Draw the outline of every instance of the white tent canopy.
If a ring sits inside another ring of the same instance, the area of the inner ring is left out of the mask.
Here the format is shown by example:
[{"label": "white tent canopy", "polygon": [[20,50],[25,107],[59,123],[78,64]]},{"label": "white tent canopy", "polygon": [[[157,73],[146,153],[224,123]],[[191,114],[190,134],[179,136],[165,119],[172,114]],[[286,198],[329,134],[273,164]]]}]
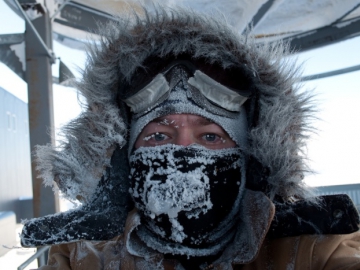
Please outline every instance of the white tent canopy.
[{"label": "white tent canopy", "polygon": [[[261,42],[283,39],[291,39],[291,45],[296,49],[301,51],[323,46],[349,38],[360,35],[360,0],[323,0],[319,1],[305,0],[162,0],[161,4],[169,7],[180,6],[187,7],[204,13],[222,13],[228,22],[232,24],[239,32],[243,32],[248,26],[252,26],[252,34]],[[43,0],[23,1],[19,0],[22,4],[31,2],[41,4],[47,7],[53,20],[54,39],[65,45],[79,49],[83,48],[83,43],[89,36],[89,32],[94,32],[97,28],[97,22],[103,22],[112,18],[112,14],[116,14],[134,9],[141,12],[141,5],[152,8],[155,1],[141,0],[124,1],[120,0],[79,0],[75,1],[63,0]],[[27,13],[30,18],[37,15],[30,4]],[[20,15],[13,0],[4,0],[16,11]]]}]

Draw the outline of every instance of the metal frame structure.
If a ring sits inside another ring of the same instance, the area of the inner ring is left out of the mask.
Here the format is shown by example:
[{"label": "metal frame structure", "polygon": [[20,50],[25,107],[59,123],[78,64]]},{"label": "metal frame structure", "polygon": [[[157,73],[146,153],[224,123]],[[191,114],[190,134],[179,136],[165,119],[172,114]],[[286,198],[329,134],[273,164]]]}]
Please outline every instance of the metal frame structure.
[{"label": "metal frame structure", "polygon": [[[290,42],[290,46],[299,52],[305,51],[339,42],[360,35],[360,16],[346,20],[342,20],[352,12],[360,8],[360,3],[352,9],[348,11],[329,25],[306,32],[296,33],[284,33],[281,35],[274,35],[275,40],[282,39]],[[98,24],[114,19],[111,14],[93,8],[70,0],[65,0],[51,17],[51,21],[69,27],[91,33],[95,33],[98,28]],[[274,0],[267,0],[260,8],[248,24],[248,28],[255,28],[268,14],[271,8],[276,1]],[[59,40],[70,39],[74,42],[78,42],[80,47],[83,46],[83,41],[70,38],[56,32],[55,35]],[[260,43],[263,37],[257,37]]]},{"label": "metal frame structure", "polygon": [[[26,23],[26,29],[24,37],[25,44],[26,66],[25,76],[28,87],[28,101],[30,137],[30,143],[31,153],[35,149],[36,145],[50,144],[54,144],[54,130],[52,80],[52,73],[51,66],[55,61],[55,56],[52,50],[52,36],[51,21],[49,15],[46,10],[39,5],[33,7],[41,16],[31,21],[23,9],[18,0],[13,0]],[[33,191],[33,202],[34,216],[37,217],[48,215],[59,211],[59,204],[57,196],[50,187],[45,187],[39,177],[34,158],[32,155],[31,159]]]},{"label": "metal frame structure", "polygon": [[[37,42],[41,47],[41,51],[42,49],[46,53],[49,58],[51,62],[51,64],[55,63],[55,56],[51,49],[50,50],[47,44],[46,45],[43,39],[38,32],[38,29],[34,26],[32,22],[24,11],[18,0],[14,0],[14,2],[20,12],[22,16],[26,22],[26,27],[27,31],[30,30],[35,37],[37,41]],[[43,15],[47,14],[48,13],[44,10],[41,11],[43,11]],[[51,31],[50,34],[52,34]]]},{"label": "metal frame structure", "polygon": [[49,246],[45,246],[38,249],[38,251],[23,263],[16,269],[19,270],[23,270],[35,260],[37,259],[38,261],[38,265],[39,267],[45,265],[47,265],[46,264],[48,260],[48,255],[50,247]]},{"label": "metal frame structure", "polygon": [[[25,35],[26,47],[26,79],[28,86],[28,99],[29,115],[30,137],[30,146],[33,151],[37,145],[54,144],[54,128],[53,105],[52,72],[51,65],[54,61],[53,55],[44,52],[43,48],[39,46],[38,37],[31,27],[32,31],[27,30]],[[34,158],[32,155],[32,168],[33,196],[34,216],[37,217],[54,213],[59,211],[59,203],[51,187],[45,187],[38,175]],[[50,19],[46,11],[42,16],[32,21],[34,26],[46,45],[52,49],[52,40]],[[30,25],[27,22],[26,29],[30,29]]]},{"label": "metal frame structure", "polygon": [[[332,44],[360,35],[360,17],[356,17],[348,20],[342,20],[352,12],[360,8],[360,3],[350,10],[337,19],[330,25],[309,31],[298,33],[285,33],[273,36],[276,39],[282,39],[290,43],[290,47],[299,52],[305,51]],[[91,33],[96,32],[99,23],[103,23],[114,18],[110,14],[82,4],[69,0],[65,0],[57,9],[51,17],[51,22]],[[260,8],[249,23],[247,28],[254,28],[267,16],[273,5],[277,1],[273,0],[267,0]],[[60,41],[64,40],[68,40],[73,44],[77,44],[75,48],[84,48],[84,41],[70,38],[59,33],[53,33],[53,38]],[[54,55],[42,43],[41,45],[48,53],[54,62]],[[344,70],[330,72],[327,76],[332,76],[338,74],[342,74]],[[305,78],[308,80],[316,78],[320,78],[318,74]],[[0,37],[0,46],[4,46],[4,40],[6,37]],[[24,75],[18,68],[15,72],[24,78]],[[14,10],[20,15],[24,16],[24,11]],[[18,3],[23,1],[6,0],[16,2],[17,7],[21,5]],[[354,71],[353,67],[346,70],[346,72]],[[260,42],[265,37],[257,37]],[[28,27],[32,27],[30,23]],[[1,59],[1,51],[0,53],[0,61]]]},{"label": "metal frame structure", "polygon": [[25,38],[24,34],[7,34],[3,35],[0,35],[0,61],[2,62],[10,68],[11,68],[13,72],[17,74],[21,79],[25,80],[25,71],[23,70],[21,60],[17,57],[15,53],[11,48],[10,46],[23,43]]},{"label": "metal frame structure", "polygon": [[336,70],[322,73],[305,76],[301,78],[301,81],[308,81],[313,80],[320,79],[333,76],[344,74],[351,72],[358,71],[360,70],[360,65],[355,65],[357,66],[354,66],[346,68]]},{"label": "metal frame structure", "polygon": [[267,2],[263,4],[256,14],[255,14],[250,22],[247,27],[248,28],[252,28],[256,27],[256,26],[261,20],[261,19],[265,17],[265,16],[268,12],[272,6],[275,1],[276,0],[268,0]]},{"label": "metal frame structure", "polygon": [[325,46],[339,42],[360,35],[360,17],[355,18],[344,21],[338,21],[328,26],[305,32],[285,38],[284,41],[290,41],[290,47],[300,52]]}]

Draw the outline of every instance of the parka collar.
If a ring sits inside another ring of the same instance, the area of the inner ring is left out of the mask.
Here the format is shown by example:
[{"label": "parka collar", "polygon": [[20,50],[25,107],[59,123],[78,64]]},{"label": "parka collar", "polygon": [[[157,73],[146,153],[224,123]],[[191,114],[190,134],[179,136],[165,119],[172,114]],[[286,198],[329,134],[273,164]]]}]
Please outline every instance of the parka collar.
[{"label": "parka collar", "polygon": [[[241,218],[237,229],[237,233],[232,243],[225,249],[220,257],[212,264],[215,269],[226,269],[233,264],[247,264],[255,260],[259,252],[266,235],[269,229],[275,213],[275,205],[262,192],[258,192],[246,189],[244,195],[242,205]],[[126,243],[127,251],[132,255],[142,258],[150,264],[154,263],[154,261],[163,261],[164,266],[169,264],[168,260],[164,260],[164,256],[146,245],[136,234],[136,229],[141,226],[140,216],[135,208],[129,215],[126,222],[124,235]]]}]

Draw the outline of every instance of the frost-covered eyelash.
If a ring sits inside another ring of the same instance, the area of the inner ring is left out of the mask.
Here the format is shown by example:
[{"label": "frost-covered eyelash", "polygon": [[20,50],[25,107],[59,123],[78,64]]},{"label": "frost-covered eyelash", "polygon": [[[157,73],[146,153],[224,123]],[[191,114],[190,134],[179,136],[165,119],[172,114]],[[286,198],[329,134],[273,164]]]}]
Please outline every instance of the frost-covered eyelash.
[{"label": "frost-covered eyelash", "polygon": [[161,134],[165,136],[168,136],[160,132],[155,132],[157,133],[154,133],[150,135],[143,138],[143,141],[148,141],[153,138],[157,135]]},{"label": "frost-covered eyelash", "polygon": [[143,141],[148,141],[153,138],[154,138],[155,134],[152,134],[143,138]]}]

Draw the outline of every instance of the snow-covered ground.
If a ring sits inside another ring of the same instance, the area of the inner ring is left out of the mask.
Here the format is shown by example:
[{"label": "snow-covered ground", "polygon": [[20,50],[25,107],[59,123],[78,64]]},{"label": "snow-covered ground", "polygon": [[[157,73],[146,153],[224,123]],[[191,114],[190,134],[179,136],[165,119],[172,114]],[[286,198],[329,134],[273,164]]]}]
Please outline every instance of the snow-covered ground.
[{"label": "snow-covered ground", "polygon": [[[16,245],[13,247],[6,247],[10,249],[9,250],[5,255],[1,256],[0,257],[0,268],[5,270],[17,270],[17,268],[21,265],[29,258],[36,253],[36,248],[22,248],[20,244],[20,239],[19,235],[21,231],[22,227],[22,225],[21,224],[17,224],[16,234]],[[34,260],[31,264],[27,266],[24,270],[36,269],[38,266],[37,260]]]}]

